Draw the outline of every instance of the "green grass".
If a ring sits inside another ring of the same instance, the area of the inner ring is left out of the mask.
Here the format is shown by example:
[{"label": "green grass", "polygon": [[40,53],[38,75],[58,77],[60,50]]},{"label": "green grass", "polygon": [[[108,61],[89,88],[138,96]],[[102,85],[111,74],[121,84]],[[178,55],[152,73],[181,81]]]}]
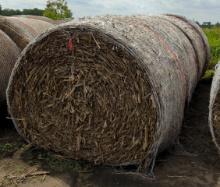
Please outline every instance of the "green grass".
[{"label": "green grass", "polygon": [[22,157],[24,161],[31,165],[39,165],[43,168],[53,173],[73,172],[85,172],[89,170],[90,170],[90,164],[83,162],[65,158],[49,151],[44,150],[40,149],[36,149],[35,147],[30,147],[32,148],[29,148],[22,153]]},{"label": "green grass", "polygon": [[220,27],[214,27],[210,28],[205,28],[203,29],[208,39],[211,51],[211,60],[209,64],[208,69],[205,74],[203,78],[207,79],[212,78],[212,77],[214,74],[214,68],[216,64],[220,61]]},{"label": "green grass", "polygon": [[19,142],[17,143],[0,143],[0,158],[8,157],[9,156],[13,155],[14,151],[15,153],[17,149],[23,145]]},{"label": "green grass", "polygon": [[204,31],[208,39],[211,50],[211,54],[212,58],[210,63],[209,65],[209,69],[213,69],[214,67],[220,59],[220,27],[215,27],[211,28],[205,28]]}]

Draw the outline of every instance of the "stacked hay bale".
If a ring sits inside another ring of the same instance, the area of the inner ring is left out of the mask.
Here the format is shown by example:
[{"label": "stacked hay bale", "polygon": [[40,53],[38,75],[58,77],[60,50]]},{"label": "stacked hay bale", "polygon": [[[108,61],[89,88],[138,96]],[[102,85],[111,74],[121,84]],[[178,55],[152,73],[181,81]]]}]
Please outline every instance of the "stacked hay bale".
[{"label": "stacked hay bale", "polygon": [[214,77],[212,83],[210,96],[209,113],[209,125],[213,140],[220,154],[220,62],[216,67],[216,69]]},{"label": "stacked hay bale", "polygon": [[15,62],[16,62],[17,58],[20,53],[20,49],[17,46],[4,32],[0,30],[0,57],[1,55],[0,62],[0,120],[1,128],[6,121],[5,118],[6,114],[7,116],[7,109],[5,101],[6,99],[6,90],[8,83],[9,78],[13,67]]},{"label": "stacked hay bale", "polygon": [[19,15],[15,17],[20,17],[34,19],[44,21],[52,24],[56,24],[55,21],[47,17],[42,16],[28,15]]},{"label": "stacked hay bale", "polygon": [[1,74],[0,83],[0,104],[2,104],[6,99],[6,94],[5,94],[8,83],[9,78],[13,67],[15,62],[16,62],[17,58],[20,53],[20,49],[17,46],[4,32],[0,30],[0,57],[1,55],[0,62],[0,76]]},{"label": "stacked hay bale", "polygon": [[44,21],[50,23],[54,25],[58,25],[64,23],[68,22],[67,21],[67,20],[70,21],[69,19],[66,20],[66,19],[60,20],[53,20],[47,17],[41,16],[27,15],[20,15],[22,16],[18,16],[16,17],[21,17],[33,19]]},{"label": "stacked hay bale", "polygon": [[40,21],[32,19],[16,17],[5,17],[1,16],[0,19],[0,52],[1,56],[0,61],[0,112],[0,118],[3,119],[5,118],[6,112],[5,108],[6,104],[6,90],[8,82],[11,72],[18,57],[22,49],[31,41],[38,35],[43,32],[47,29],[51,27],[53,25],[43,21]]},{"label": "stacked hay bale", "polygon": [[52,27],[52,24],[41,20],[33,19],[22,17],[2,17],[4,16],[0,17],[0,29],[4,31],[18,46],[20,49],[24,49],[30,41],[31,41],[37,36],[48,29]]},{"label": "stacked hay bale", "polygon": [[60,26],[41,35],[24,51],[18,61],[11,77],[7,93],[8,106],[12,117],[19,132],[25,139],[40,147],[61,153],[70,158],[87,160],[96,164],[119,165],[128,165],[132,164],[139,165],[139,169],[152,169],[157,153],[173,143],[179,134],[184,113],[185,103],[189,102],[193,91],[209,59],[209,49],[207,40],[198,26],[184,18],[170,15],[149,17],[141,16],[134,17],[112,16],[97,17],[77,22],[73,22]]}]

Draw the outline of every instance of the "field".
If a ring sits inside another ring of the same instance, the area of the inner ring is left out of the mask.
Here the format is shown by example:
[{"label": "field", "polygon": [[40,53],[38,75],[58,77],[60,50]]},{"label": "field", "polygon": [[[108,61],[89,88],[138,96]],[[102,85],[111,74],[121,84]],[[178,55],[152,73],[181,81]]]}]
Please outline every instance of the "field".
[{"label": "field", "polygon": [[214,68],[216,64],[217,64],[220,59],[220,27],[213,27],[209,28],[205,28],[203,29],[208,39],[211,50],[211,58],[212,58],[210,63],[209,64],[208,69],[204,77],[205,78],[209,78],[213,76],[214,72]]},{"label": "field", "polygon": [[220,57],[220,28],[215,27],[211,28],[203,28],[208,38],[211,47],[212,59],[204,78],[210,80],[200,82],[196,90],[191,103],[187,111],[184,119],[182,131],[180,135],[179,142],[172,146],[164,153],[160,155],[157,160],[154,172],[155,178],[149,178],[144,175],[132,173],[134,168],[128,168],[94,167],[87,163],[67,159],[52,152],[39,149],[25,142],[17,133],[9,119],[0,119],[0,123],[5,125],[0,131],[0,187],[45,187],[49,186],[56,187],[131,187],[140,187],[144,186],[155,187],[171,187],[177,186],[182,187],[189,186],[195,187],[199,186],[206,187],[216,187],[220,186],[220,159],[216,149],[211,139],[208,126],[208,110],[210,87],[211,83],[210,79],[213,75],[213,70]]}]

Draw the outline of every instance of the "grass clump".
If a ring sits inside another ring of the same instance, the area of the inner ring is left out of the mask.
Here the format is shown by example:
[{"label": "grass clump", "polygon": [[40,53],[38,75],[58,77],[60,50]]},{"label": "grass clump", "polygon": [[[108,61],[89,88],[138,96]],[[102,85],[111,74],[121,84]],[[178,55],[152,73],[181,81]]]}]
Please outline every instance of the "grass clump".
[{"label": "grass clump", "polygon": [[208,80],[212,79],[212,78],[214,75],[215,71],[212,69],[208,69],[205,73],[203,77],[202,76],[202,80]]},{"label": "grass clump", "polygon": [[13,155],[13,153],[17,151],[19,148],[20,146],[21,148],[21,144],[20,142],[18,143],[0,143],[0,158],[8,157]]},{"label": "grass clump", "polygon": [[213,27],[207,28],[203,28],[203,30],[206,35],[207,36],[211,51],[211,61],[209,63],[208,68],[203,77],[202,76],[202,80],[207,80],[211,79],[214,75],[214,72],[215,66],[220,60],[220,27],[214,26]]},{"label": "grass clump", "polygon": [[50,171],[52,173],[75,172],[81,172],[90,170],[90,165],[86,163],[78,161],[65,158],[52,152],[41,149],[37,149],[34,147],[29,148],[31,149],[26,150],[23,154],[22,158],[26,161],[31,165],[39,165],[46,170]]},{"label": "grass clump", "polygon": [[211,62],[209,64],[208,69],[214,69],[215,65],[220,61],[220,27],[213,27],[209,28],[205,28],[203,29],[208,39],[211,50]]}]

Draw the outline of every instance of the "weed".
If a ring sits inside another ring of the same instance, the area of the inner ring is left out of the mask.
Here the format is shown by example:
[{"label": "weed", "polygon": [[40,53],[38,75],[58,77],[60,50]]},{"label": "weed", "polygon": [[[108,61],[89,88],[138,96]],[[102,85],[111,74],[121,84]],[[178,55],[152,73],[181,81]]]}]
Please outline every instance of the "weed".
[{"label": "weed", "polygon": [[214,69],[214,67],[218,62],[220,59],[220,27],[214,27],[210,28],[205,28],[203,29],[208,39],[211,50],[211,60],[208,67],[208,70],[213,69]]}]

